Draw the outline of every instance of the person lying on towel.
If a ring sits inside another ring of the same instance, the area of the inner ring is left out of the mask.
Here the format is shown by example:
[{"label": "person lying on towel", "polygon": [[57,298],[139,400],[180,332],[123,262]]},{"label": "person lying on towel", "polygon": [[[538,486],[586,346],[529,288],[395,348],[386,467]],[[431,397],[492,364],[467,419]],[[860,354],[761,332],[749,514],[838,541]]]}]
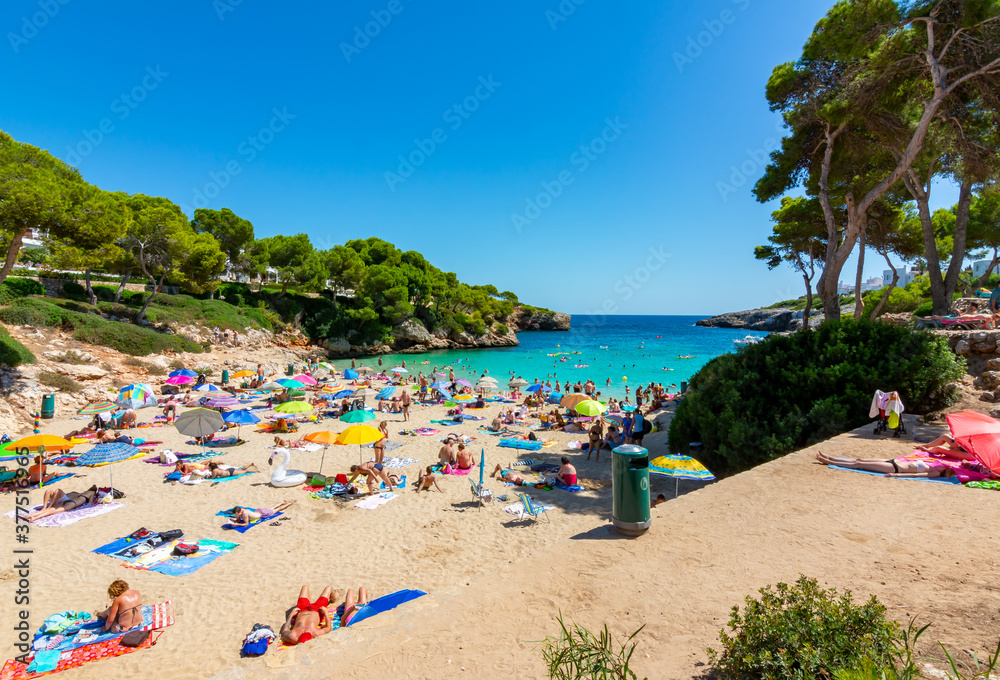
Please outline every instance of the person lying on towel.
[{"label": "person lying on towel", "polygon": [[510,468],[505,469],[500,465],[498,464],[490,476],[495,477],[499,472],[500,476],[499,478],[506,482],[519,486],[527,485],[529,484],[525,478],[518,472]]},{"label": "person lying on towel", "polygon": [[825,465],[834,465],[847,468],[856,469],[885,474],[889,477],[922,477],[931,478],[955,476],[956,471],[949,467],[920,460],[888,459],[863,459],[831,456],[818,452],[816,456],[817,461]]},{"label": "person lying on towel", "polygon": [[329,633],[332,629],[332,620],[328,611],[331,596],[337,600],[338,594],[328,585],[322,592],[320,597],[314,601],[310,601],[309,586],[303,584],[296,605],[289,613],[280,631],[281,638],[286,644],[291,645],[307,642],[315,637]]},{"label": "person lying on towel", "polygon": [[36,512],[26,515],[26,519],[30,522],[52,515],[75,510],[85,505],[97,502],[98,498],[98,487],[94,485],[82,493],[72,492],[66,493],[59,489],[47,489],[44,494],[42,507]]},{"label": "person lying on towel", "polygon": [[225,465],[213,461],[208,464],[209,478],[216,478],[233,477],[252,472],[260,472],[260,469],[253,463],[240,467]]}]

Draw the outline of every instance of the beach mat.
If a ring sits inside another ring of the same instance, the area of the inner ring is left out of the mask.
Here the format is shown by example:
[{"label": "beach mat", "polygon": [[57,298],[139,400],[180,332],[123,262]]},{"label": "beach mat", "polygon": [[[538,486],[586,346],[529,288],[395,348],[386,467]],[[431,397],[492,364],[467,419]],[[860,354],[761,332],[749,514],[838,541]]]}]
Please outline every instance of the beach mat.
[{"label": "beach mat", "polygon": [[[229,523],[222,525],[222,529],[227,530],[234,530],[242,534],[252,528],[276,519],[284,514],[282,511],[268,518],[261,518],[253,522],[246,526],[239,526]],[[232,515],[224,510],[216,513],[216,516],[220,516],[227,517],[231,519]],[[253,507],[248,505],[240,507]]]},{"label": "beach mat", "polygon": [[[152,571],[173,576],[180,576],[192,573],[203,567],[216,559],[234,550],[240,544],[210,539],[202,539],[195,541],[184,539],[179,539],[170,542],[130,561],[124,561],[121,565],[134,569]],[[173,549],[176,544],[182,542],[199,545],[199,551],[191,555],[173,555]]]},{"label": "beach mat", "polygon": [[537,440],[505,439],[502,438],[499,442],[499,446],[505,448],[511,448],[536,451],[541,449],[543,445],[543,442]]},{"label": "beach mat", "polygon": [[[126,505],[122,503],[112,502],[86,505],[74,510],[44,517],[32,523],[32,526],[45,527],[64,527],[84,519],[108,513]],[[30,509],[27,514],[41,509],[41,504]],[[14,511],[4,514],[4,517],[14,518]]]},{"label": "beach mat", "polygon": [[23,664],[14,659],[8,660],[0,671],[0,680],[29,680],[74,668],[93,662],[126,654],[145,649],[155,644],[154,639],[151,635],[137,647],[128,647],[121,645],[119,638],[99,643],[87,645],[61,654],[56,669],[40,673],[29,673],[27,670],[34,656],[28,657],[29,664]]},{"label": "beach mat", "polygon": [[887,477],[885,474],[871,471],[843,467],[835,465],[828,465],[829,468],[837,470],[852,472],[891,479],[899,479],[903,480],[927,482],[955,485],[961,485],[961,483],[956,477],[946,478],[931,478],[909,477]]},{"label": "beach mat", "polygon": [[397,494],[390,492],[385,492],[365,498],[354,504],[358,508],[373,510],[399,497]]},{"label": "beach mat", "polygon": [[[179,462],[190,463],[194,463],[213,459],[225,454],[227,452],[215,452],[210,452],[191,454],[175,454],[178,458]],[[143,459],[145,462],[155,464],[162,466],[173,467],[173,463],[161,463],[158,455]]]},{"label": "beach mat", "polygon": [[209,481],[215,484],[231,481],[239,478],[257,473],[253,471],[249,472],[243,473],[242,474],[219,478],[205,478],[205,481]]},{"label": "beach mat", "polygon": [[384,612],[389,611],[405,603],[426,595],[426,592],[419,590],[401,590],[375,599],[370,601],[359,610],[349,622],[347,628],[360,622]]},{"label": "beach mat", "polygon": [[[405,442],[399,442],[389,441],[385,443],[385,451],[387,452],[392,451],[405,446]],[[362,448],[374,449],[374,442],[366,444],[362,445]]]}]

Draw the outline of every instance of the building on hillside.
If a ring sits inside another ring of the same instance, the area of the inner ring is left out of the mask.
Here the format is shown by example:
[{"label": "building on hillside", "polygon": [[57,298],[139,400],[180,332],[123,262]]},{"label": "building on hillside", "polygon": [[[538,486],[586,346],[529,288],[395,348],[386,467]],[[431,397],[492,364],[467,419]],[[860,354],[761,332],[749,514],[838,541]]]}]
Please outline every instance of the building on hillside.
[{"label": "building on hillside", "polygon": [[[972,269],[973,279],[978,279],[984,274],[991,263],[993,259],[985,259],[972,262]],[[998,273],[995,267],[993,273]]]},{"label": "building on hillside", "polygon": [[[919,273],[915,267],[902,266],[893,268],[900,278],[896,283],[897,287],[904,287],[913,281],[917,277]],[[885,286],[892,283],[893,269],[883,270],[883,282]]]},{"label": "building on hillside", "polygon": [[45,248],[45,241],[48,235],[46,230],[35,228],[29,228],[26,232],[22,240],[22,248]]},{"label": "building on hillside", "polygon": [[[882,288],[884,284],[882,277],[873,277],[863,281],[861,288],[861,292],[864,293]],[[851,284],[840,282],[837,289],[839,295],[853,295],[855,291],[855,285]]]}]

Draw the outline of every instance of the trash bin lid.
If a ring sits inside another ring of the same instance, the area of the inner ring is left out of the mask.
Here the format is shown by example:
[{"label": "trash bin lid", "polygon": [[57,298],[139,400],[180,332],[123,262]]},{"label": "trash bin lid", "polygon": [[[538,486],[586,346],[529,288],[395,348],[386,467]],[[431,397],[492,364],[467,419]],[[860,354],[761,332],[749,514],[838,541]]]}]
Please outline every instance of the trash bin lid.
[{"label": "trash bin lid", "polygon": [[624,444],[613,449],[613,453],[629,456],[648,456],[648,450],[640,446],[628,444]]}]

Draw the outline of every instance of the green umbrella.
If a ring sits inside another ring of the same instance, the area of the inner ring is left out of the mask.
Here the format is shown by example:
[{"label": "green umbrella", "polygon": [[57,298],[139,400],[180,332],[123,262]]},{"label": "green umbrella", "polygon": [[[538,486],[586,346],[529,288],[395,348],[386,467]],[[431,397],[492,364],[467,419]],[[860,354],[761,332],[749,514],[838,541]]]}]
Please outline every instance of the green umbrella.
[{"label": "green umbrella", "polygon": [[575,406],[574,410],[581,415],[588,416],[597,416],[602,414],[606,409],[606,407],[597,401],[588,400],[586,401],[582,401]]},{"label": "green umbrella", "polygon": [[360,409],[356,410],[350,411],[342,415],[339,419],[340,421],[354,424],[367,422],[375,419],[375,414],[369,411]]},{"label": "green umbrella", "polygon": [[301,413],[310,412],[314,409],[311,405],[300,401],[288,401],[276,406],[273,410],[277,412],[286,413]]}]

